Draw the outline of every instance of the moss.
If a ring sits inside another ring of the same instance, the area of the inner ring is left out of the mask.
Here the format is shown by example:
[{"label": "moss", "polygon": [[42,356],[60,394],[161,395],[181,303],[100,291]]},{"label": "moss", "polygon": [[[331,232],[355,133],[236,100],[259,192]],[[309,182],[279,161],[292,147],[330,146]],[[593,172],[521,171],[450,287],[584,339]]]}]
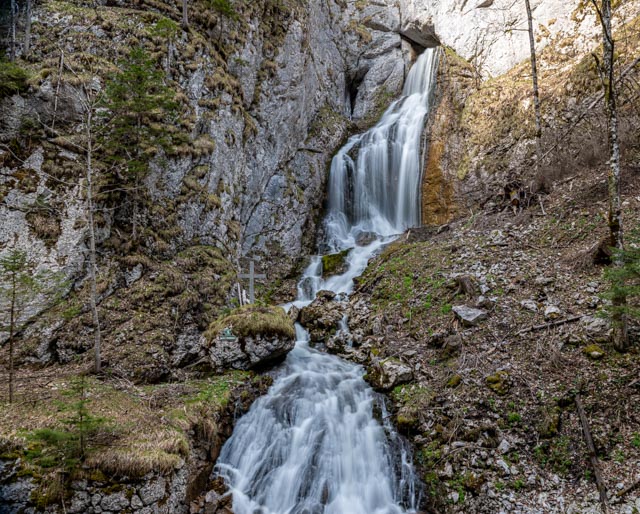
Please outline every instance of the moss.
[{"label": "moss", "polygon": [[451,388],[455,388],[459,386],[462,381],[462,377],[460,375],[456,374],[449,378],[449,379],[446,384],[447,387]]},{"label": "moss", "polygon": [[605,355],[605,351],[596,344],[591,344],[583,348],[582,352],[588,357],[593,360],[598,360],[602,359]]},{"label": "moss", "polygon": [[28,82],[29,76],[28,72],[14,63],[0,61],[0,99],[16,94],[19,94],[26,91],[28,87]]},{"label": "moss", "polygon": [[509,377],[508,372],[500,371],[488,376],[487,376],[485,380],[488,387],[498,395],[506,395],[509,391]]},{"label": "moss", "polygon": [[279,307],[248,305],[234,310],[230,314],[219,319],[212,323],[205,335],[209,341],[217,337],[224,329],[229,328],[232,330],[233,334],[239,337],[252,337],[260,335],[271,336],[282,336],[291,339],[295,338],[295,328],[292,321],[284,310]]},{"label": "moss", "polygon": [[348,249],[335,254],[325,255],[322,258],[323,275],[330,275],[339,273],[344,268],[345,264],[345,260],[350,250]]}]

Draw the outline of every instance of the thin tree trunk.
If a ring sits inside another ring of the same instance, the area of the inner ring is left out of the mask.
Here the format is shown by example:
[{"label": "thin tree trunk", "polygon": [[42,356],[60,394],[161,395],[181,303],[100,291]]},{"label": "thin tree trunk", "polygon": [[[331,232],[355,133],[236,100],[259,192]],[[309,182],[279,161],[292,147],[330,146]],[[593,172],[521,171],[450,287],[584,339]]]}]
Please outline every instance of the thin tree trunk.
[{"label": "thin tree trunk", "polygon": [[23,54],[25,57],[29,54],[30,48],[31,26],[31,15],[32,17],[31,8],[31,0],[26,0],[25,17],[25,24],[24,43]]},{"label": "thin tree trunk", "polygon": [[182,3],[182,26],[185,31],[189,28],[188,15],[188,9],[187,0],[183,0]]},{"label": "thin tree trunk", "polygon": [[17,13],[17,9],[16,0],[11,0],[10,7],[10,46],[10,61],[14,62],[16,58],[16,35]]},{"label": "thin tree trunk", "polygon": [[534,34],[532,11],[530,4],[530,0],[525,0],[527,14],[529,39],[530,45],[531,61],[533,88],[534,105],[535,111],[536,135],[537,165],[539,166],[541,154],[541,137],[542,133],[540,100],[538,82],[538,73]]},{"label": "thin tree trunk", "polygon": [[10,312],[10,321],[9,344],[9,402],[13,404],[14,398],[14,342],[13,338],[15,329],[15,317],[16,295],[16,272],[14,271],[12,275],[12,290]]},{"label": "thin tree trunk", "polygon": [[89,222],[90,248],[90,276],[91,286],[90,301],[93,319],[94,329],[94,365],[96,374],[101,371],[101,334],[100,325],[97,307],[97,286],[96,271],[97,267],[94,217],[93,192],[93,185],[92,180],[93,176],[92,165],[92,117],[91,108],[89,105],[87,115],[87,123],[86,127],[87,145],[86,155],[87,161],[87,206]]},{"label": "thin tree trunk", "polygon": [[[619,267],[623,266],[623,259],[621,252],[624,248],[624,238],[621,205],[621,186],[620,147],[618,135],[618,123],[616,83],[614,73],[614,56],[615,46],[611,24],[611,0],[602,0],[600,10],[597,5],[596,0],[591,0],[598,12],[598,16],[602,25],[603,33],[604,87],[609,129],[608,134],[608,142],[610,158],[608,179],[609,213],[608,221],[610,232],[611,246],[619,251],[614,255],[613,265]],[[613,344],[615,349],[622,352],[628,350],[629,345],[627,316],[624,312],[627,302],[626,295],[617,293],[612,300],[613,308]]]}]

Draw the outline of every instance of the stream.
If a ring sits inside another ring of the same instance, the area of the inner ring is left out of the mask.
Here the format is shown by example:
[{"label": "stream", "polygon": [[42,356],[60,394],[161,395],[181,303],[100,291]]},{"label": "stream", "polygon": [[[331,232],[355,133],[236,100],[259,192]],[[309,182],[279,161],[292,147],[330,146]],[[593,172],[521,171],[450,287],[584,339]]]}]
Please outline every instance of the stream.
[{"label": "stream", "polygon": [[[374,392],[364,380],[363,367],[311,348],[307,331],[296,325],[297,343],[276,374],[276,379],[266,395],[258,399],[236,425],[233,434],[223,447],[214,471],[225,479],[233,494],[234,514],[396,514],[417,512],[421,498],[420,482],[414,471],[410,449],[390,423],[382,396]],[[321,257],[314,257],[299,282],[297,300],[291,304],[300,308],[309,304],[321,289],[345,295],[352,291],[354,278],[362,274],[370,258],[406,229],[420,224],[420,197],[423,130],[435,84],[438,50],[428,49],[416,60],[407,77],[402,97],[390,105],[375,128],[352,137],[333,159],[328,186],[328,209],[322,228],[321,253],[330,254],[349,249],[344,273],[323,279]]]}]

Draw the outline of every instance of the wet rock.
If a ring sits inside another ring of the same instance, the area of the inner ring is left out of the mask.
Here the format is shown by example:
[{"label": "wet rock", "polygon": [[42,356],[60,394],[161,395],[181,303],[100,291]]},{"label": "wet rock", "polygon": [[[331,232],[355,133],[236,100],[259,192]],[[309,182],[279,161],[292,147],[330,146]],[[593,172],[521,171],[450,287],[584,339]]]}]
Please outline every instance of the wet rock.
[{"label": "wet rock", "polygon": [[458,318],[462,321],[464,325],[469,326],[474,326],[488,317],[488,313],[486,310],[480,309],[475,308],[464,305],[460,305],[458,306],[454,306],[452,310]]},{"label": "wet rock", "polygon": [[392,390],[395,386],[408,383],[413,380],[413,373],[411,369],[400,361],[393,358],[389,358],[371,366],[365,378],[375,389],[385,391]]},{"label": "wet rock", "polygon": [[356,246],[366,246],[376,240],[378,236],[373,232],[360,232],[356,237]]},{"label": "wet rock", "polygon": [[323,276],[338,275],[344,273],[347,269],[347,265],[346,258],[350,251],[350,248],[337,253],[322,256],[322,272]]},{"label": "wet rock", "polygon": [[313,302],[301,310],[299,318],[301,324],[309,331],[311,341],[316,342],[325,341],[339,330],[341,320],[343,319],[345,305],[338,302],[333,301],[335,294],[329,291],[320,291]]}]

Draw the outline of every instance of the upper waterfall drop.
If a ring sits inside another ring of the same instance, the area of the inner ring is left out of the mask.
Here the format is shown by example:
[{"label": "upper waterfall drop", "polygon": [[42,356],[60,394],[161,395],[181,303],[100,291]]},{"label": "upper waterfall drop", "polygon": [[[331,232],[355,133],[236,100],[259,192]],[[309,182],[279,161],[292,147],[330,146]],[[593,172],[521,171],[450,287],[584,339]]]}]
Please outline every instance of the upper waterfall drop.
[{"label": "upper waterfall drop", "polygon": [[354,246],[359,235],[363,233],[373,233],[383,237],[398,234],[409,228],[420,224],[420,185],[422,166],[422,135],[435,83],[438,54],[437,49],[428,49],[420,55],[407,76],[402,97],[391,104],[377,125],[366,132],[352,137],[332,160],[328,190],[328,211],[324,224],[325,245],[328,251],[333,252]]}]

